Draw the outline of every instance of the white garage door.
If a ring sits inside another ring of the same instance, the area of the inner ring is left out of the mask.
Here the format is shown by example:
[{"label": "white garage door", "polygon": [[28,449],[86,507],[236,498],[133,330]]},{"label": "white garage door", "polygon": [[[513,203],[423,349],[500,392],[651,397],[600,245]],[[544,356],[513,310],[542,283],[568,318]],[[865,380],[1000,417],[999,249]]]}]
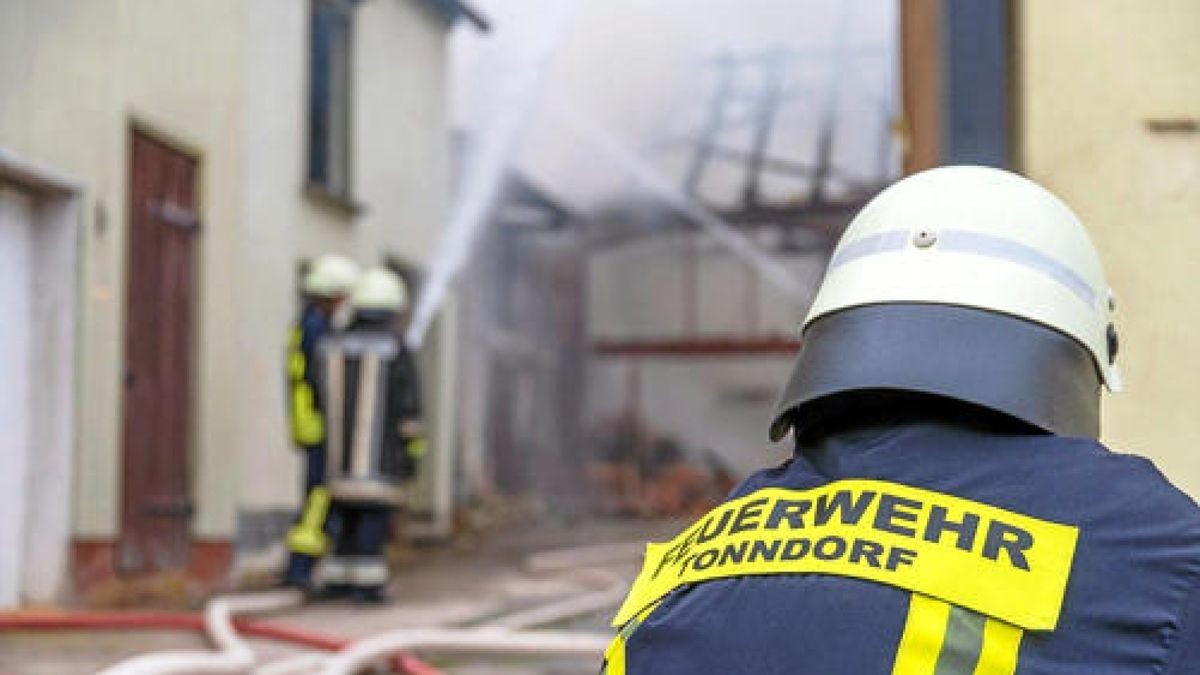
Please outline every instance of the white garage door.
[{"label": "white garage door", "polygon": [[0,549],[0,607],[12,607],[20,602],[22,547],[12,543],[24,541],[27,472],[30,426],[30,380],[31,347],[30,338],[32,277],[31,272],[32,240],[32,200],[24,193],[0,182],[0,318],[0,431],[0,542],[7,542]]}]

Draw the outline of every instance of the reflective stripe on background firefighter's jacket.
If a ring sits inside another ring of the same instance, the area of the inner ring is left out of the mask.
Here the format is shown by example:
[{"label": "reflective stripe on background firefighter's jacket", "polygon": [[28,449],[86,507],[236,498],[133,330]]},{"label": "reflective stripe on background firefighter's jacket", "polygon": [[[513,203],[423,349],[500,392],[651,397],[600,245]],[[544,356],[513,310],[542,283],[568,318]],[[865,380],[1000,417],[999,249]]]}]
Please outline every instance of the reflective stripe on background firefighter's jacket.
[{"label": "reflective stripe on background firefighter's jacket", "polygon": [[311,307],[305,309],[298,323],[291,331],[288,344],[289,414],[293,444],[301,448],[312,448],[320,446],[325,440],[325,429],[318,396],[318,388],[315,378],[316,345],[330,330],[329,321],[322,313]]},{"label": "reflective stripe on background firefighter's jacket", "polygon": [[402,485],[414,475],[421,444],[405,433],[405,423],[421,420],[420,395],[415,359],[387,325],[359,322],[346,331],[322,341],[318,349],[318,378],[326,408],[329,484],[335,503],[382,503],[398,505],[403,499]]},{"label": "reflective stripe on background firefighter's jacket", "polygon": [[[305,308],[299,320],[290,332],[287,357],[289,416],[293,444],[306,452],[304,489],[305,499],[298,522],[288,531],[287,547],[292,554],[317,559],[325,554],[328,544],[326,530],[329,525],[330,495],[326,487],[325,436],[325,423],[320,403],[315,361],[317,345],[332,330],[328,318],[314,307],[310,306]],[[296,582],[307,582],[308,572],[297,572]]]},{"label": "reflective stripe on background firefighter's jacket", "polygon": [[643,569],[613,624],[620,629],[605,657],[607,675],[755,674],[824,675],[1131,675],[1200,673],[1200,510],[1143,459],[1112,453],[1094,441],[982,431],[967,425],[924,421],[832,436],[780,467],[753,475],[725,502],[670,542],[650,545]]}]

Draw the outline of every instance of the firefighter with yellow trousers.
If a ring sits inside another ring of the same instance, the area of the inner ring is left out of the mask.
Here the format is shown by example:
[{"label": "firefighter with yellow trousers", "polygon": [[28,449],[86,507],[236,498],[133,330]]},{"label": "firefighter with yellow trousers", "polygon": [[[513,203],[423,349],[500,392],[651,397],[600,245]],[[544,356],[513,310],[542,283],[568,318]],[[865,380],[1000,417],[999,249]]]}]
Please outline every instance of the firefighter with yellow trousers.
[{"label": "firefighter with yellow trousers", "polygon": [[620,631],[605,655],[607,675],[1150,675],[1200,674],[1200,509],[1144,459],[1112,452],[1099,442],[1101,389],[1120,390],[1114,303],[1097,253],[1077,217],[1054,195],[1016,174],[982,167],[945,167],[910,176],[877,195],[853,220],[833,253],[822,285],[803,325],[802,347],[770,429],[772,439],[793,436],[796,450],[787,462],[752,475],[722,504],[671,541],[649,546],[644,566],[613,622]]},{"label": "firefighter with yellow trousers", "polygon": [[353,318],[347,329],[324,338],[318,346],[318,379],[326,409],[328,440],[328,484],[339,526],[332,552],[323,563],[318,576],[328,589],[348,592],[358,602],[379,602],[385,600],[389,571],[384,555],[393,513],[404,504],[406,483],[415,475],[418,462],[425,450],[419,383],[415,359],[398,335],[407,305],[407,291],[400,277],[384,268],[365,271],[352,293]]},{"label": "firefighter with yellow trousers", "polygon": [[335,254],[327,254],[318,258],[305,273],[302,282],[303,305],[299,319],[290,332],[288,346],[288,390],[290,427],[293,444],[305,455],[304,503],[297,523],[288,533],[289,558],[283,581],[286,586],[310,588],[314,567],[327,548],[326,523],[331,499],[326,484],[326,426],[315,366],[317,345],[333,330],[335,316],[343,306],[359,277],[359,268],[351,259]]}]

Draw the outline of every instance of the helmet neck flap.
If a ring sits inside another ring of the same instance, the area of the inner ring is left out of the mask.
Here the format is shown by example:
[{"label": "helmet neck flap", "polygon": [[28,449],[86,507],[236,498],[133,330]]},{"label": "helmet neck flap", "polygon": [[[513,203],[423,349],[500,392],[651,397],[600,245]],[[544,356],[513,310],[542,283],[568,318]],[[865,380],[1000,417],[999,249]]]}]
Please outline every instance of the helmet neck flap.
[{"label": "helmet neck flap", "polygon": [[837,396],[844,404],[853,405],[853,400],[841,395],[857,392],[897,391],[931,395],[988,408],[1055,435],[1096,438],[1099,434],[1100,378],[1089,350],[1068,336],[1032,322],[986,310],[936,304],[890,303],[853,307],[822,316],[804,330],[801,350],[775,413],[770,431],[772,440],[780,440],[793,427],[799,435],[820,421],[822,405]]}]

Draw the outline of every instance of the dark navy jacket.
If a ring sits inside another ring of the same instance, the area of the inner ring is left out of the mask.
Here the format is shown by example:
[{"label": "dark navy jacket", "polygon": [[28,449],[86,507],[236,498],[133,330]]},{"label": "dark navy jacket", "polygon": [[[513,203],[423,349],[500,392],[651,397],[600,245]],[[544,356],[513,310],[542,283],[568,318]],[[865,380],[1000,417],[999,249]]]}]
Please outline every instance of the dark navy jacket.
[{"label": "dark navy jacket", "polygon": [[[924,417],[834,433],[805,448],[781,466],[754,474],[734,491],[735,498],[765,487],[808,489],[845,477],[884,480],[955,495],[1039,518],[1079,527],[1079,540],[1058,626],[1053,632],[1025,632],[1015,675],[1200,675],[1200,512],[1194,502],[1175,488],[1146,459],[1113,453],[1095,441],[1033,434],[1027,429],[987,427]],[[910,593],[892,586],[844,577],[808,574],[748,577],[703,582],[674,591],[626,639],[626,672],[632,675],[774,675],[888,675],[891,671],[905,622]]]},{"label": "dark navy jacket", "polygon": [[306,359],[308,367],[304,374],[304,379],[310,383],[314,381],[312,369],[312,364],[315,363],[317,345],[332,329],[330,320],[326,313],[312,306],[306,306],[303,311],[297,325],[300,337],[300,349]]}]

